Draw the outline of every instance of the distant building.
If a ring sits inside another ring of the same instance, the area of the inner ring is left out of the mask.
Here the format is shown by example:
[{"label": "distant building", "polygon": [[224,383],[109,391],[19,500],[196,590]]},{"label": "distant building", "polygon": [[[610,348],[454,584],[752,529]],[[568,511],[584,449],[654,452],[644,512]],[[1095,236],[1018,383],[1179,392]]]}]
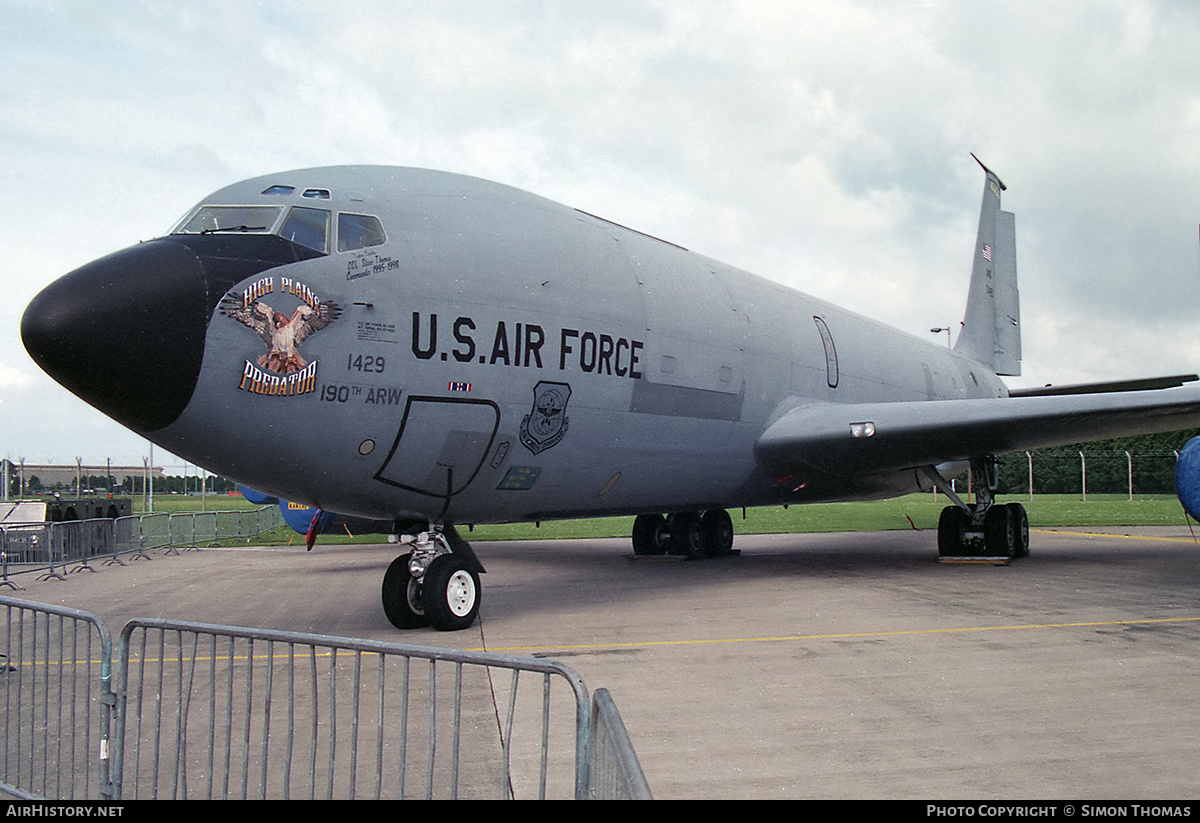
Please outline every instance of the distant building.
[{"label": "distant building", "polygon": [[[111,488],[140,488],[147,471],[146,467],[141,465],[134,466],[85,464],[81,466],[74,465],[25,463],[23,468],[18,461],[9,461],[9,475],[14,493],[19,495],[22,485],[25,494],[53,490],[57,488],[69,490],[73,493],[85,492],[89,489],[112,491],[106,477],[112,477]],[[161,465],[150,469],[152,481],[156,486],[165,475]],[[75,489],[78,480],[82,480],[82,490]]]}]

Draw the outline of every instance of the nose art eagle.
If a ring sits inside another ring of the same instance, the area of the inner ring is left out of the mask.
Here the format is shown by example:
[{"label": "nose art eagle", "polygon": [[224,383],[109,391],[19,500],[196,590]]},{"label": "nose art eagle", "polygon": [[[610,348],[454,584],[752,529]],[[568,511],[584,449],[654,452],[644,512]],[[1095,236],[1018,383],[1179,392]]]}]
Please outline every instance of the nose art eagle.
[{"label": "nose art eagle", "polygon": [[308,363],[297,351],[299,344],[312,334],[327,327],[341,315],[341,308],[334,302],[321,302],[314,307],[303,303],[296,308],[290,317],[273,309],[261,300],[256,300],[248,304],[239,296],[227,294],[218,305],[221,313],[241,323],[256,332],[269,349],[256,360],[259,366],[274,373],[287,374],[303,369]]}]

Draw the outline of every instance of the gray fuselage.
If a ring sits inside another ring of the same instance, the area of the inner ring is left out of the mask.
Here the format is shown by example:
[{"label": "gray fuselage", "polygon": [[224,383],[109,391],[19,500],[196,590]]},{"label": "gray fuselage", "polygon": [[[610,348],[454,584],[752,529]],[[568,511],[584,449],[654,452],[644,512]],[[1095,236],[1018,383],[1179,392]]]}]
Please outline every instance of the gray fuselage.
[{"label": "gray fuselage", "polygon": [[[263,491],[333,511],[373,518],[413,518],[468,523],[730,507],[891,495],[919,488],[914,472],[842,476],[815,468],[807,476],[772,477],[756,462],[753,445],[771,421],[800,404],[996,398],[1008,392],[990,369],[941,347],[638,232],[509,187],[457,175],[412,169],[348,167],[289,172],[246,181],[217,192],[201,203],[316,207],[340,213],[377,215],[387,236],[384,244],[339,253],[331,238],[327,254],[257,272],[227,294],[261,301],[286,316],[302,305],[336,304],[341,314],[295,348],[306,365],[284,378],[256,364],[264,345],[245,324],[214,310],[208,324],[199,379],[182,415],[148,437],[179,455]],[[295,187],[291,194],[262,194],[274,184]],[[325,200],[302,197],[312,190],[328,192]]]}]

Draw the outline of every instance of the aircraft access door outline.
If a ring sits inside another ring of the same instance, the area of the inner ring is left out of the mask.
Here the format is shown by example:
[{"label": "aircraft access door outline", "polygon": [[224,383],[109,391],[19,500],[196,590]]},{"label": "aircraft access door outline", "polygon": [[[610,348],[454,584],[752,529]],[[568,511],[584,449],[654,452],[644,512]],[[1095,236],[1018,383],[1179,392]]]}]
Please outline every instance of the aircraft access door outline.
[{"label": "aircraft access door outline", "polygon": [[413,492],[447,500],[465,489],[474,479],[490,451],[500,419],[500,410],[494,402],[487,400],[416,396],[408,399],[403,417],[394,442],[383,464],[374,476],[376,480]]}]

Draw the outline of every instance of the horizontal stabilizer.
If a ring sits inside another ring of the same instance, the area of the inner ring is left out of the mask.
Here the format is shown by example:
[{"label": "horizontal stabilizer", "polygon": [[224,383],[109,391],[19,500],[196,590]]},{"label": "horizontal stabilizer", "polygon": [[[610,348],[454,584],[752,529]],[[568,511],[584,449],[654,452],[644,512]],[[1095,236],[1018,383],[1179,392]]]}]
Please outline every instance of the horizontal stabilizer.
[{"label": "horizontal stabilizer", "polygon": [[1115,437],[1176,430],[1200,425],[1200,388],[1190,387],[1167,390],[1043,397],[1018,397],[962,400],[848,404],[823,403],[800,406],[784,414],[761,435],[755,447],[756,456],[772,473],[795,472],[808,467],[833,475],[893,471],[977,457]]},{"label": "horizontal stabilizer", "polygon": [[1048,385],[1044,387],[1010,390],[1009,397],[1039,397],[1138,391],[1159,390],[1178,387],[1190,382],[1200,381],[1200,376],[1192,374],[1151,378],[1058,386]]}]

